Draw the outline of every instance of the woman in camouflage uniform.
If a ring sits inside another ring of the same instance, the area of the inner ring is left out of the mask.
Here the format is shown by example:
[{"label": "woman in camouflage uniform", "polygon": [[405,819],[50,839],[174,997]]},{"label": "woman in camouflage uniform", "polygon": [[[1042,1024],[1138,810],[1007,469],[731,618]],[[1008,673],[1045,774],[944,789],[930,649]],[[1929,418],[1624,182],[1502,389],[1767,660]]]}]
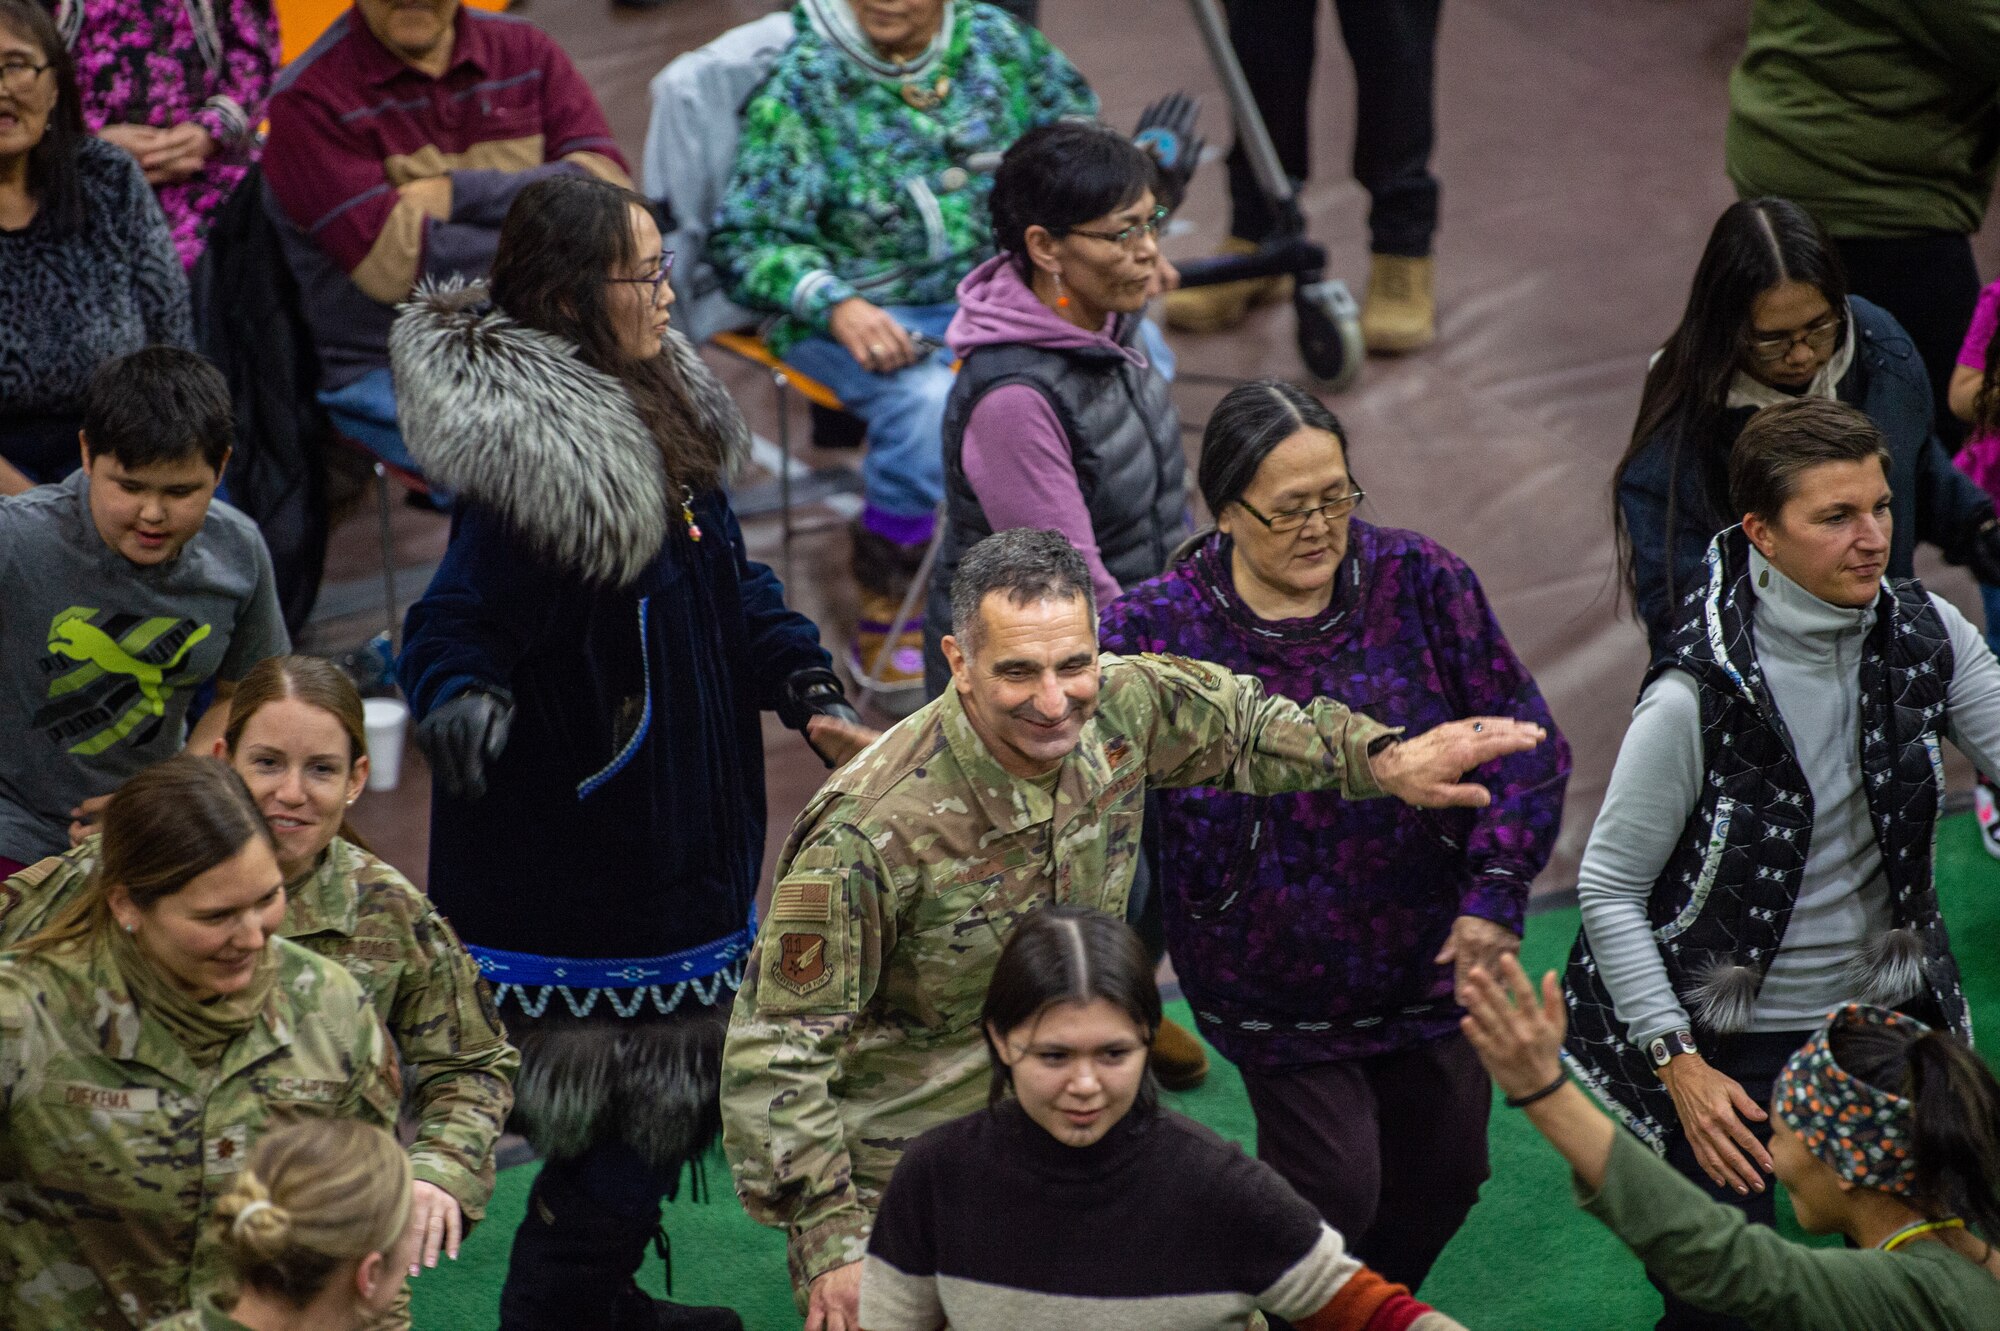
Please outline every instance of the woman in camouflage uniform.
[{"label": "woman in camouflage uniform", "polygon": [[277,1129],[258,1143],[247,1167],[216,1207],[211,1227],[237,1278],[240,1291],[226,1313],[217,1301],[202,1299],[196,1307],[157,1324],[151,1331],[276,1331],[307,1326],[357,1331],[393,1307],[422,1238],[413,1220],[413,1182],[409,1161],[392,1135],[369,1125],[340,1120],[312,1120]]},{"label": "woman in camouflage uniform", "polygon": [[275,842],[240,779],[219,761],[182,755],[132,777],[107,805],[99,866],[86,890],[40,934],[0,959],[0,1325],[12,1331],[129,1331],[181,1310],[228,1279],[221,1253],[203,1224],[256,1142],[275,1124],[316,1117],[356,1118],[386,1127],[394,1122],[399,1087],[393,1052],[363,991],[341,967],[275,936],[286,902]]},{"label": "woman in camouflage uniform", "polygon": [[[455,1259],[467,1223],[481,1217],[493,1187],[493,1149],[509,1110],[519,1055],[508,1042],[474,962],[446,921],[399,872],[367,851],[344,821],[345,810],[363,790],[369,769],[361,699],[346,675],[320,657],[288,656],[266,659],[239,683],[228,728],[215,750],[244,780],[274,839],[288,898],[280,935],[345,967],[360,984],[410,1070],[412,1110],[420,1125],[411,1152],[416,1175],[415,1210],[422,1266],[434,1266],[441,1250]],[[93,836],[66,854],[34,865],[0,887],[0,946],[36,932],[86,890],[102,850]]]}]

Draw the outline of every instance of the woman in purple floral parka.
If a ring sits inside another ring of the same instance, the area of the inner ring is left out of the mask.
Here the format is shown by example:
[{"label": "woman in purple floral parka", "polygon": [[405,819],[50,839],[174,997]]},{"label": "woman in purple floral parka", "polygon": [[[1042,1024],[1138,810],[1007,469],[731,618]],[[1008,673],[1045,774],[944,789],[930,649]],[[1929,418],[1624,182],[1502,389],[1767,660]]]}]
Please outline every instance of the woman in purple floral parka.
[{"label": "woman in purple floral parka", "polygon": [[209,224],[245,174],[256,145],[256,133],[280,58],[278,24],[272,0],[46,0],[75,59],[85,121],[91,132],[132,154],[158,196],[183,265],[191,268],[202,253]]},{"label": "woman in purple floral parka", "polygon": [[1242,1070],[1258,1126],[1258,1151],[1385,1278],[1417,1289],[1487,1178],[1488,1079],[1459,1031],[1454,974],[1517,949],[1529,885],[1552,853],[1571,758],[1535,683],[1506,642],[1473,572],[1448,551],[1415,532],[1376,527],[1351,517],[1363,497],[1347,467],[1346,440],[1338,421],[1314,397],[1271,379],[1236,388],[1220,402],[1205,431],[1198,483],[1217,528],[1193,540],[1165,574],[1132,589],[1104,611],[1101,638],[1106,651],[1179,653],[1260,678],[1268,690],[1302,702],[1324,695],[1413,734],[1466,715],[1509,715],[1547,727],[1553,741],[1479,771],[1493,801],[1483,809],[1423,811],[1389,800],[1350,801],[1326,792],[1260,798],[1208,789],[1161,792],[1162,881],[1168,947],[1203,1034]]}]

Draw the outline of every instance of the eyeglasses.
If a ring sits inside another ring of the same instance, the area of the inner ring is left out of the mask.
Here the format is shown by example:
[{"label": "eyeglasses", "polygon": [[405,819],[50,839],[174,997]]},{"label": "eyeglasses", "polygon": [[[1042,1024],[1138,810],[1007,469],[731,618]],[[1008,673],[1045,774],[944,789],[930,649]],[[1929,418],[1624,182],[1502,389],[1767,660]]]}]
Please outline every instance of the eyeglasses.
[{"label": "eyeglasses", "polygon": [[1353,512],[1365,497],[1365,491],[1357,489],[1345,495],[1317,506],[1280,512],[1267,517],[1245,500],[1239,498],[1236,503],[1276,535],[1300,531],[1315,514],[1323,517],[1329,525]]},{"label": "eyeglasses", "polygon": [[1770,334],[1751,334],[1746,337],[1745,344],[1751,355],[1760,362],[1776,362],[1784,359],[1795,345],[1802,343],[1816,354],[1825,354],[1832,348],[1844,322],[1839,314],[1831,313],[1802,329]]},{"label": "eyeglasses", "polygon": [[1157,236],[1169,213],[1168,208],[1157,206],[1148,220],[1128,226],[1116,232],[1107,232],[1073,228],[1062,228],[1062,234],[1078,235],[1111,242],[1128,249],[1132,248],[1134,241],[1141,236],[1150,238]]},{"label": "eyeglasses", "polygon": [[661,292],[668,284],[675,258],[674,251],[663,251],[658,269],[649,276],[634,278],[607,278],[606,282],[616,284],[636,284],[647,285],[652,288],[652,300],[657,303]]},{"label": "eyeglasses", "polygon": [[13,60],[0,64],[0,86],[14,94],[24,94],[34,86],[41,74],[52,67],[52,63],[33,64],[20,60]]}]

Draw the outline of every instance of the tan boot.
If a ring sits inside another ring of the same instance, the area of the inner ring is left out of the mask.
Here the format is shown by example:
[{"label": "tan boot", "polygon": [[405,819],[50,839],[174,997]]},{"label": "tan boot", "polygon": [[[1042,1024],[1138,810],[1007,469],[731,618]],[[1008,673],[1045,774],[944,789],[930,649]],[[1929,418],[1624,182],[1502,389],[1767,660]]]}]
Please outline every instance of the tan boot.
[{"label": "tan boot", "polygon": [[1195,1089],[1203,1083],[1208,1071],[1208,1058],[1202,1045],[1194,1035],[1170,1019],[1163,1019],[1155,1036],[1150,1058],[1151,1067],[1160,1084],[1168,1090],[1183,1091]]},{"label": "tan boot", "polygon": [[[1199,334],[1226,331],[1240,325],[1253,307],[1290,298],[1293,280],[1287,276],[1243,280],[1170,292],[1164,297],[1164,312],[1167,325],[1174,330]],[[1232,236],[1222,247],[1222,254],[1238,255],[1255,253],[1259,247],[1252,242]]]},{"label": "tan boot", "polygon": [[1416,258],[1375,253],[1371,258],[1370,282],[1359,320],[1366,349],[1373,354],[1408,353],[1429,345],[1435,338],[1434,261],[1431,257]]},{"label": "tan boot", "polygon": [[879,692],[891,694],[910,690],[921,691],[924,683],[922,601],[918,602],[914,618],[892,642],[888,636],[900,604],[900,599],[862,589],[856,629],[847,662],[857,684],[871,673],[877,674]]}]

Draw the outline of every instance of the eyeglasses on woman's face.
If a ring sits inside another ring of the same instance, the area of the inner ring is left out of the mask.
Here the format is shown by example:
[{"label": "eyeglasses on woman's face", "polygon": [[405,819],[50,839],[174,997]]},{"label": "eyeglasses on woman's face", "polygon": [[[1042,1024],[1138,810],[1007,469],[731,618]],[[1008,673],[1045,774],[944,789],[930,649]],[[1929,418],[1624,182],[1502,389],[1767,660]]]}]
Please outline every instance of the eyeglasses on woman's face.
[{"label": "eyeglasses on woman's face", "polygon": [[1816,355],[1825,355],[1831,351],[1843,327],[1844,321],[1838,312],[1830,312],[1803,328],[1769,333],[1750,332],[1745,339],[1745,346],[1750,356],[1758,362],[1769,364],[1783,361],[1795,346],[1803,344]]},{"label": "eyeglasses on woman's face", "polygon": [[1290,534],[1302,530],[1315,515],[1323,518],[1329,525],[1352,514],[1365,497],[1365,491],[1356,489],[1348,493],[1316,506],[1281,511],[1268,516],[1260,512],[1246,500],[1238,499],[1237,504],[1274,534]]},{"label": "eyeglasses on woman's face", "polygon": [[1113,243],[1127,249],[1133,249],[1142,238],[1153,238],[1157,236],[1167,217],[1169,210],[1162,206],[1157,206],[1146,221],[1134,223],[1115,232],[1100,231],[1074,227],[1062,229],[1061,234],[1083,236]]},{"label": "eyeglasses on woman's face", "polygon": [[42,74],[52,68],[52,62],[33,63],[21,58],[11,58],[0,62],[0,87],[9,93],[18,96],[26,95],[35,88]]},{"label": "eyeglasses on woman's face", "polygon": [[607,284],[629,284],[650,286],[650,295],[653,303],[658,303],[663,291],[668,285],[675,258],[674,251],[664,251],[656,269],[648,275],[634,278],[607,278]]}]

